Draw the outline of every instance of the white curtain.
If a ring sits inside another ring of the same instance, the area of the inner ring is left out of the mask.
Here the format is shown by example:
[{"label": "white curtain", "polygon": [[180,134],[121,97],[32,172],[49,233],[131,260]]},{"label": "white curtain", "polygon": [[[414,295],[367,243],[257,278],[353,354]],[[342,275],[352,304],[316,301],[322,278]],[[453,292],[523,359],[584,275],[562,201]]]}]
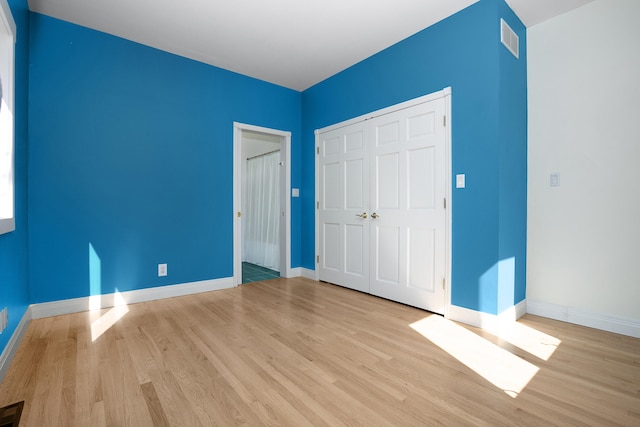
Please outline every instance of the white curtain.
[{"label": "white curtain", "polygon": [[279,249],[279,233],[280,213],[279,200],[280,152],[278,151],[247,160],[246,175],[246,182],[243,213],[243,261],[248,262],[279,271],[280,258]]}]

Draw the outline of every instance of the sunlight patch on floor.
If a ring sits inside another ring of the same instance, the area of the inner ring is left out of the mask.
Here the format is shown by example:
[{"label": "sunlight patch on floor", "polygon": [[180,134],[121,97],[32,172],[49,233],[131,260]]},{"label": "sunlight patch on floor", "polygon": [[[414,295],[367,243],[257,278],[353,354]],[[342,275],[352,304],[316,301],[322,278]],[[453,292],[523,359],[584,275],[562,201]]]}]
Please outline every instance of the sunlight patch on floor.
[{"label": "sunlight patch on floor", "polygon": [[94,342],[128,313],[129,312],[129,308],[126,302],[117,291],[114,295],[114,307],[92,322],[91,326],[92,342]]},{"label": "sunlight patch on floor", "polygon": [[498,330],[489,331],[498,337],[531,354],[544,361],[548,361],[552,355],[562,342],[561,340],[518,322],[510,322],[509,324],[501,326]]},{"label": "sunlight patch on floor", "polygon": [[517,397],[540,369],[532,364],[449,320],[433,315],[422,319],[409,325],[413,329],[445,351],[472,370],[513,398]]}]

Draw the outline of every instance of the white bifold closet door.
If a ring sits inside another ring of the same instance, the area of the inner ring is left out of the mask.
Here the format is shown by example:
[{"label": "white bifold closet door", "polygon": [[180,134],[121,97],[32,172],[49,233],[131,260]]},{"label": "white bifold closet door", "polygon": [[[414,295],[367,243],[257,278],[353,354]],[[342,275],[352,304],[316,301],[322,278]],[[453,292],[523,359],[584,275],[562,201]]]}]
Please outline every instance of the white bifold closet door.
[{"label": "white bifold closet door", "polygon": [[319,134],[319,279],[439,313],[443,313],[445,302],[444,282],[446,271],[446,145],[445,102],[444,97],[327,131]]}]

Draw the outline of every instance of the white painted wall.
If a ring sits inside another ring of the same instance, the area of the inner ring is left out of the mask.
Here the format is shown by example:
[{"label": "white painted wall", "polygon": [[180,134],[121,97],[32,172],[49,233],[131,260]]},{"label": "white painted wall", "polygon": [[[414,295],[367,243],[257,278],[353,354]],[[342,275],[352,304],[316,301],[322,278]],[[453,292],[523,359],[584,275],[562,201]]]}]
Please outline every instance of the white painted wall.
[{"label": "white painted wall", "polygon": [[[640,0],[599,0],[528,29],[528,88],[529,104],[527,306],[546,314],[556,312],[558,318],[599,327],[608,321],[640,329]],[[550,173],[560,173],[560,187],[550,187]]]}]

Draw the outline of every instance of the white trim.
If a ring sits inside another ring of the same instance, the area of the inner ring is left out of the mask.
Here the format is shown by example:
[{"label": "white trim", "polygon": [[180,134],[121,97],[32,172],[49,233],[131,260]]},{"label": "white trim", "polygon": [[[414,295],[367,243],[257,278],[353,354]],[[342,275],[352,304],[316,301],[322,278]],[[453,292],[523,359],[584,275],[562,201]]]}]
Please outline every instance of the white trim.
[{"label": "white trim", "polygon": [[450,305],[447,318],[451,320],[463,323],[486,330],[491,331],[499,330],[508,325],[514,322],[521,317],[527,312],[527,302],[524,300],[497,315],[485,313],[454,305]]},{"label": "white trim", "polygon": [[156,287],[95,296],[56,301],[31,305],[30,310],[32,318],[36,319],[54,316],[81,312],[96,309],[109,308],[122,303],[131,304],[167,298],[225,289],[234,287],[233,278],[222,278],[181,284]]},{"label": "white trim", "polygon": [[32,317],[30,308],[27,308],[22,318],[8,342],[0,357],[0,384],[5,376],[24,336]]},{"label": "white trim", "polygon": [[451,179],[453,171],[452,154],[452,120],[451,97],[452,91],[449,86],[442,91],[444,95],[446,124],[445,135],[445,155],[446,169],[445,196],[447,201],[445,233],[445,275],[444,316],[448,318],[451,304],[452,250],[452,216],[453,208],[452,185]]},{"label": "white trim", "polygon": [[309,269],[301,267],[296,267],[298,268],[292,268],[288,269],[288,273],[289,275],[285,278],[289,278],[304,277],[313,280],[317,281],[316,276],[316,271]]},{"label": "white trim", "polygon": [[[285,171],[284,194],[281,195],[281,202],[284,198],[285,206],[285,234],[284,238],[285,242],[284,248],[285,258],[284,262],[281,261],[281,265],[285,266],[282,272],[286,278],[291,276],[290,268],[291,270],[291,199],[292,195],[291,182],[291,132],[284,132],[283,138],[281,144],[281,158],[284,157],[285,167]],[[281,255],[283,251],[281,248]]]},{"label": "white trim", "polygon": [[320,176],[320,157],[319,153],[320,145],[320,130],[315,130],[315,146],[314,150],[315,166],[315,199],[314,208],[315,216],[314,214],[315,222],[315,255],[313,260],[315,269],[312,279],[318,281],[320,280],[318,258],[320,254],[320,229],[319,214],[320,192],[320,182],[319,184]]},{"label": "white trim", "polygon": [[452,165],[452,117],[451,100],[452,90],[450,86],[439,91],[429,94],[370,113],[323,128],[315,130],[315,146],[314,150],[315,162],[315,201],[314,205],[315,215],[315,253],[314,260],[315,270],[312,276],[305,276],[317,281],[320,280],[317,258],[320,253],[320,226],[318,205],[320,201],[319,164],[320,134],[368,120],[439,99],[444,97],[446,118],[445,143],[446,161],[445,182],[445,193],[447,200],[447,206],[445,232],[445,278],[444,315],[448,318],[451,305],[451,277],[452,241],[452,187],[451,183]]},{"label": "white trim", "polygon": [[284,278],[295,277],[291,270],[291,132],[256,126],[237,122],[233,122],[234,129],[233,170],[234,242],[233,255],[234,273],[233,278],[235,287],[242,283],[242,222],[236,213],[242,212],[242,153],[242,131],[258,132],[281,137],[281,158],[284,162],[285,169],[284,178],[284,190],[280,194],[285,210],[285,221],[284,238],[280,238],[280,244],[284,246],[285,257],[281,261],[280,274]]},{"label": "white trim", "polygon": [[237,215],[241,215],[242,197],[241,195],[242,187],[241,177],[242,173],[242,130],[234,121],[233,140],[233,210],[232,214],[233,220],[233,277],[234,287],[242,283],[242,245],[241,247],[242,233],[241,222]]},{"label": "white trim", "polygon": [[301,268],[301,277],[304,277],[313,280],[318,281],[317,276],[317,270],[312,270],[305,268]]},{"label": "white trim", "polygon": [[292,278],[301,277],[302,275],[302,268],[300,267],[296,267],[298,268],[292,268],[288,270],[288,271],[290,275],[285,278]]},{"label": "white trim", "polygon": [[640,338],[640,321],[615,317],[586,311],[567,306],[539,301],[528,300],[527,307],[527,313],[566,322],[629,336],[633,337]]},{"label": "white trim", "polygon": [[397,104],[369,113],[341,122],[319,129],[315,131],[316,136],[320,134],[378,117],[422,104],[451,95],[451,88],[447,87],[442,90]]},{"label": "white trim", "polygon": [[526,299],[522,301],[515,305],[515,311],[514,315],[516,320],[520,318],[526,314],[527,312],[527,307],[528,303]]}]

